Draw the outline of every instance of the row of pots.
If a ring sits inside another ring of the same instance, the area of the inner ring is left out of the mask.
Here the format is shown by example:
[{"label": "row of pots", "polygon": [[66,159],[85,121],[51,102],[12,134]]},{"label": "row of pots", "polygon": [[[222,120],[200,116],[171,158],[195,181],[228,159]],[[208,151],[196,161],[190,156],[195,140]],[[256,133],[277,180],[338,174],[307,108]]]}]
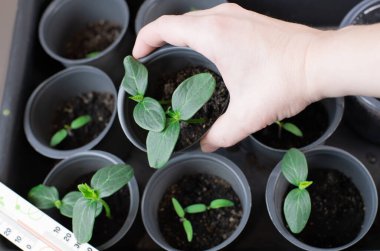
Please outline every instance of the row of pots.
[{"label": "row of pots", "polygon": [[[70,66],[86,64],[98,67],[110,75],[114,81],[119,82],[121,78],[122,66],[122,59],[131,50],[132,42],[134,38],[129,28],[130,11],[125,0],[116,0],[108,1],[106,5],[103,1],[83,1],[79,2],[70,0],[72,1],[53,1],[45,11],[42,17],[39,28],[39,35],[40,41],[45,51],[52,57],[60,62],[67,67]],[[90,58],[76,59],[69,59],[62,55],[63,44],[68,34],[72,33],[73,27],[82,27],[89,23],[97,20],[109,20],[121,25],[121,29],[120,34],[115,41],[104,50],[94,57]],[[355,97],[347,97],[347,108],[351,113],[347,120],[351,127],[362,136],[372,142],[376,143],[380,143],[380,137],[377,132],[377,129],[380,125],[380,101],[371,97],[353,96]],[[195,0],[191,1],[155,0],[146,0],[141,6],[137,14],[135,22],[135,31],[138,32],[143,26],[162,15],[167,14],[180,14],[191,10],[208,8],[228,1],[223,0],[203,1]],[[380,20],[375,19],[379,8],[379,1],[375,0],[366,0],[359,4],[349,12],[341,23],[340,28],[352,24],[374,23]],[[140,149],[144,147],[139,142],[137,144]],[[313,145],[304,149],[305,150],[310,149]],[[331,133],[331,130],[327,130],[326,133]],[[322,141],[328,137],[322,137]],[[316,145],[322,142],[316,142]]]},{"label": "row of pots", "polygon": [[[141,204],[141,213],[146,231],[156,243],[166,250],[175,250],[164,237],[160,229],[158,215],[159,204],[164,194],[171,185],[179,181],[183,176],[202,173],[216,176],[223,179],[229,183],[239,198],[243,210],[243,214],[237,228],[226,240],[208,250],[219,250],[231,243],[243,230],[249,218],[251,209],[251,196],[249,184],[239,167],[226,158],[216,154],[205,154],[197,152],[188,152],[170,160],[166,168],[157,171],[150,179],[144,191]],[[365,209],[365,214],[362,226],[358,235],[348,243],[330,250],[339,250],[347,248],[359,241],[369,230],[376,216],[378,202],[376,187],[367,169],[354,157],[348,153],[332,147],[322,146],[306,152],[306,156],[311,169],[318,168],[336,169],[351,179],[362,195]],[[91,173],[104,166],[111,164],[123,163],[120,159],[108,153],[99,151],[89,151],[74,155],[60,162],[53,168],[44,181],[44,185],[54,185],[61,191],[66,189],[69,181],[86,174]],[[265,196],[268,210],[271,220],[279,232],[292,243],[300,248],[308,250],[324,250],[304,243],[291,234],[284,221],[282,214],[282,205],[288,185],[280,172],[280,163],[278,163],[268,179]],[[139,203],[139,195],[138,188],[135,178],[128,185],[130,195],[129,202],[128,215],[121,229],[112,238],[96,247],[101,250],[109,248],[122,238],[131,227],[137,214]]]},{"label": "row of pots", "polygon": [[[44,12],[41,19],[39,27],[39,40],[44,50],[53,58],[60,62],[66,67],[85,64],[95,66],[103,70],[109,74],[112,79],[120,79],[120,75],[123,57],[131,50],[134,39],[134,33],[130,27],[130,10],[125,0],[110,0],[106,2],[99,0],[89,0],[77,1],[73,0],[61,1],[57,0],[52,2]],[[89,24],[100,20],[106,20],[121,26],[119,35],[107,48],[101,51],[93,57],[87,57],[76,59],[67,57],[64,51],[65,43],[70,35]],[[156,0],[147,0],[141,6],[137,14],[135,21],[135,30],[137,34],[143,26],[163,15],[168,14],[182,14],[192,10],[207,9],[222,3],[226,3],[226,0],[214,0],[210,1],[194,0],[190,1]],[[115,64],[108,63],[113,61]]]},{"label": "row of pots", "polygon": [[[40,153],[48,157],[60,159],[65,158],[75,153],[91,149],[100,142],[107,134],[111,127],[117,111],[121,127],[129,140],[136,147],[143,151],[146,151],[145,140],[146,134],[133,120],[133,114],[134,102],[126,96],[124,89],[121,86],[117,95],[112,81],[105,73],[98,69],[88,66],[76,66],[64,70],[56,74],[45,81],[37,88],[29,98],[25,112],[24,123],[25,132],[28,139],[32,146]],[[56,108],[61,102],[86,92],[106,92],[111,94],[118,102],[113,105],[112,114],[109,123],[93,140],[86,144],[73,149],[66,149],[62,150],[49,146],[49,139],[51,134],[47,128],[46,121],[52,121]],[[141,60],[150,72],[149,77],[149,82],[156,82],[163,75],[168,75],[177,72],[185,67],[194,66],[202,66],[216,72],[218,72],[216,67],[208,60],[198,53],[188,48],[166,47],[155,52]],[[343,98],[336,98],[332,99],[325,99],[320,102],[323,108],[327,113],[327,127],[317,139],[300,148],[304,152],[324,143],[331,136],[338,126],[343,115],[344,106],[344,102]],[[272,159],[279,160],[286,150],[276,148],[266,145],[255,137],[255,134],[248,137],[252,140],[254,149],[263,153]],[[161,87],[158,85],[150,85],[147,93],[155,93]]]}]

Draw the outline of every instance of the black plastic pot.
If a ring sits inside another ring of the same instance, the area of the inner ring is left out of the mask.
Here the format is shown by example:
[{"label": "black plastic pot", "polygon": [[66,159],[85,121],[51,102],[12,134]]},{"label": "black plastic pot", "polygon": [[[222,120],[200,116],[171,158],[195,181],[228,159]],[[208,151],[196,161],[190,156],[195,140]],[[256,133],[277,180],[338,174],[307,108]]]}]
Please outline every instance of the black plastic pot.
[{"label": "black plastic pot", "polygon": [[[61,63],[66,67],[85,64],[95,66],[105,71],[115,80],[120,79],[120,73],[122,70],[122,62],[123,58],[131,49],[133,44],[134,38],[128,30],[130,17],[128,5],[125,0],[83,0],[79,1],[75,0],[54,0],[48,7],[43,14],[39,26],[39,39],[42,46],[47,53],[53,58]],[[63,51],[65,44],[70,37],[82,29],[89,23],[98,21],[105,20],[121,25],[121,31],[115,41],[93,58],[71,59],[65,57]]]},{"label": "black plastic pot", "polygon": [[[374,97],[360,96],[350,96],[346,98],[346,104],[347,114],[346,119],[350,126],[352,128],[360,135],[373,143],[380,144],[380,135],[379,131],[380,125],[380,101]],[[350,25],[361,24],[371,24],[380,22],[380,0],[365,0],[356,5],[345,17],[341,23],[340,28]]]},{"label": "black plastic pot", "polygon": [[139,9],[135,21],[135,30],[137,34],[140,31],[142,27],[151,22],[164,15],[179,15],[194,10],[198,10],[207,9],[226,2],[228,1],[224,0],[206,0],[208,1],[200,0],[145,0]]},{"label": "black plastic pot", "polygon": [[251,208],[251,194],[249,185],[244,175],[239,168],[234,163],[222,156],[215,154],[207,154],[195,152],[190,152],[176,157],[170,160],[165,168],[156,171],[149,181],[145,188],[142,199],[141,212],[143,218],[143,222],[146,230],[152,239],[163,248],[167,250],[176,250],[168,244],[160,231],[157,217],[158,207],[162,197],[169,187],[186,175],[201,173],[212,175],[222,178],[229,183],[239,198],[243,209],[243,215],[239,224],[234,233],[223,242],[208,250],[218,250],[224,248],[234,240],[241,232],[247,223]]},{"label": "black plastic pot", "polygon": [[[159,83],[163,76],[173,74],[184,68],[194,66],[203,66],[219,74],[219,72],[214,64],[200,54],[188,48],[182,47],[173,47],[169,47],[161,48],[148,56],[140,60],[147,68],[149,73],[147,96],[153,96],[149,94],[158,92],[161,87],[156,83]],[[133,116],[133,110],[136,104],[136,102],[128,98],[128,95],[121,85],[118,94],[118,115],[121,126],[128,139],[138,148],[143,151],[146,151],[146,140],[147,132],[139,127],[135,122]],[[194,142],[193,147],[195,144],[199,142]]]},{"label": "black plastic pot", "polygon": [[367,169],[360,161],[350,154],[340,149],[326,146],[320,146],[306,153],[309,169],[318,168],[334,169],[346,175],[358,189],[362,197],[365,210],[364,220],[360,231],[356,238],[344,245],[329,249],[317,248],[304,243],[293,236],[286,227],[282,215],[282,205],[289,184],[281,173],[280,161],[273,170],[268,179],[265,196],[268,212],[273,223],[282,236],[298,247],[307,250],[340,250],[345,249],[353,245],[366,235],[375,219],[378,206],[378,197],[375,183]]},{"label": "black plastic pot", "polygon": [[[337,128],[342,118],[344,109],[344,98],[330,98],[319,101],[323,105],[327,112],[328,116],[328,126],[324,133],[316,140],[305,146],[298,148],[302,151],[307,151],[312,149],[319,145],[323,144],[334,132]],[[272,159],[276,161],[280,160],[287,150],[288,149],[277,149],[264,144],[264,143],[257,140],[253,135],[249,135],[249,142],[245,141],[246,144],[249,144],[249,147],[252,147],[261,154]]]},{"label": "black plastic pot", "polygon": [[[110,129],[116,115],[116,101],[117,95],[116,90],[112,81],[105,73],[100,70],[90,66],[78,66],[71,67],[57,73],[46,80],[36,88],[28,100],[24,116],[24,131],[29,142],[36,151],[50,158],[62,159],[79,152],[91,149],[103,139]],[[83,146],[74,149],[62,150],[51,147],[49,144],[51,136],[50,127],[51,122],[58,106],[64,101],[90,91],[99,92],[106,92],[112,94],[115,101],[114,110],[107,125],[97,137]]]},{"label": "black plastic pot", "polygon": [[[60,193],[70,188],[66,187],[74,180],[86,174],[92,174],[103,167],[114,164],[120,164],[124,162],[115,156],[109,153],[100,151],[89,151],[74,155],[60,162],[52,169],[44,180],[43,184],[49,186],[55,186]],[[129,195],[130,193],[129,204],[128,215],[122,227],[111,239],[95,248],[101,250],[105,250],[116,244],[120,240],[121,240],[131,227],[136,217],[139,205],[139,191],[135,177],[128,183]]]}]

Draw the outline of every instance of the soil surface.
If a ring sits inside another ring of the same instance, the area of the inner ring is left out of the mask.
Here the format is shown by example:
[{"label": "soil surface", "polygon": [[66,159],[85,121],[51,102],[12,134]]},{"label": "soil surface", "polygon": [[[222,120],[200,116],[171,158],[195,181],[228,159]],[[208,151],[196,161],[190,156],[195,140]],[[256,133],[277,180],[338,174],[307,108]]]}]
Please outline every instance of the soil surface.
[{"label": "soil surface", "polygon": [[92,23],[87,24],[83,29],[78,32],[74,33],[68,40],[65,45],[64,54],[66,58],[73,59],[79,59],[89,57],[89,53],[101,52],[114,42],[116,38],[120,35],[121,30],[121,26],[110,22],[105,20],[100,20],[100,21]]},{"label": "soil surface", "polygon": [[[171,186],[166,192],[160,202],[158,216],[160,229],[167,242],[173,247],[182,250],[206,250],[219,244],[229,237],[239,225],[243,212],[239,199],[229,184],[224,180],[214,176],[202,174],[196,174],[189,176],[185,176],[177,183]],[[179,201],[183,208],[192,204],[201,203],[208,205],[212,200],[221,198],[231,200],[236,204],[232,207],[214,209],[210,209],[203,213],[193,214],[186,214],[185,217],[191,222],[193,229],[193,238],[192,242],[188,242],[180,219],[175,212],[171,200],[173,196]]]},{"label": "soil surface", "polygon": [[[95,219],[95,223],[92,237],[90,241],[90,245],[97,246],[103,244],[114,236],[121,228],[125,222],[128,215],[129,209],[130,196],[129,192],[128,185],[126,185],[111,196],[104,199],[109,206],[111,211],[112,219],[106,217],[104,208],[99,216]],[[63,193],[59,190],[61,198],[67,193],[71,191],[78,191],[77,186],[79,184],[86,183],[90,185],[91,178],[94,173],[92,173],[76,179],[73,183],[68,186],[69,189]],[[72,231],[72,219],[59,214],[57,221],[59,222]]]},{"label": "soil surface", "polygon": [[53,118],[51,129],[51,135],[68,125],[75,119],[83,115],[90,115],[92,119],[88,124],[80,128],[73,130],[71,130],[69,136],[55,147],[59,149],[73,149],[82,146],[86,144],[98,136],[108,124],[113,112],[115,103],[114,96],[110,93],[87,92],[68,100],[61,104],[56,110],[56,112]]},{"label": "soil surface", "polygon": [[329,122],[328,116],[327,112],[325,108],[320,102],[317,102],[312,104],[307,107],[300,113],[290,118],[282,120],[282,122],[289,122],[295,124],[303,133],[303,137],[298,137],[287,131],[282,129],[280,130],[279,126],[275,123],[253,134],[256,139],[265,145],[278,149],[288,149],[294,147],[299,148],[310,144],[318,139],[327,129]]},{"label": "soil surface", "polygon": [[334,248],[348,243],[356,237],[361,229],[364,218],[364,206],[362,198],[359,191],[349,178],[340,172],[332,169],[311,169],[308,180],[313,181],[313,184],[307,189],[310,194],[312,204],[311,215],[305,229],[295,237],[304,242],[312,246],[323,248]]},{"label": "soil surface", "polygon": [[[163,93],[154,98],[161,100],[171,100],[172,95],[177,86],[186,79],[196,74],[201,73],[208,72],[212,74],[216,81],[216,88],[211,98],[192,118],[206,118],[206,122],[201,124],[189,124],[185,122],[181,122],[181,128],[179,138],[176,146],[176,150],[181,150],[191,145],[200,139],[222,113],[223,113],[227,106],[229,98],[228,90],[227,89],[222,78],[217,74],[210,70],[204,67],[189,67],[177,72],[175,76],[168,76],[163,78]],[[168,105],[163,105],[164,110],[168,109]]]},{"label": "soil surface", "polygon": [[372,24],[380,22],[380,8],[378,8],[374,10],[369,12],[370,13],[364,14],[363,12],[358,15],[354,20],[352,24],[357,25],[368,24]]}]

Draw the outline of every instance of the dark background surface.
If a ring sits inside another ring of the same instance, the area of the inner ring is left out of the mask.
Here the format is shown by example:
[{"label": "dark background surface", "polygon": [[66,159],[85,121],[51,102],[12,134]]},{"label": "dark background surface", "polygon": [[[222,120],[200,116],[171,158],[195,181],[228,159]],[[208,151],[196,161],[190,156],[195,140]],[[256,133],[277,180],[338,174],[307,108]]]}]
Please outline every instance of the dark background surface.
[{"label": "dark background surface", "polygon": [[[45,79],[63,68],[60,64],[51,59],[42,49],[38,41],[37,29],[41,14],[49,2],[41,0],[19,0],[19,6],[16,21],[11,54],[1,110],[9,109],[11,113],[8,117],[0,113],[0,181],[4,183],[24,197],[29,189],[42,181],[57,161],[42,156],[33,150],[27,141],[23,131],[23,120],[24,110],[28,97],[37,86]],[[252,211],[249,221],[240,237],[229,246],[227,250],[297,250],[294,246],[288,243],[277,231],[270,220],[266,208],[264,196],[266,182],[272,168],[276,163],[267,159],[260,158],[247,141],[232,148],[218,152],[229,158],[237,164],[246,175],[251,186],[252,196]],[[234,1],[246,8],[274,17],[322,28],[332,28],[337,27],[344,16],[359,0],[242,0]],[[348,151],[358,158],[366,165],[373,177],[378,188],[380,181],[379,169],[380,165],[380,147],[363,140],[348,128],[343,120],[338,129],[326,144],[339,147]],[[141,221],[141,217],[139,213],[133,227],[120,243],[111,250],[139,250],[154,250],[159,249],[145,233]],[[116,154],[128,163],[134,166],[141,193],[153,170],[148,167],[145,154],[135,148]],[[378,216],[371,230],[352,250],[380,250],[380,220]],[[142,1],[132,0],[127,2],[131,10],[130,28],[135,26],[133,20],[138,8]],[[14,246],[4,239],[0,237],[0,250],[17,250]],[[121,134],[119,138],[125,144],[129,144],[125,136]],[[99,146],[94,149],[110,150],[105,146]],[[117,117],[113,123],[119,123]],[[111,142],[116,145],[120,142]]]}]

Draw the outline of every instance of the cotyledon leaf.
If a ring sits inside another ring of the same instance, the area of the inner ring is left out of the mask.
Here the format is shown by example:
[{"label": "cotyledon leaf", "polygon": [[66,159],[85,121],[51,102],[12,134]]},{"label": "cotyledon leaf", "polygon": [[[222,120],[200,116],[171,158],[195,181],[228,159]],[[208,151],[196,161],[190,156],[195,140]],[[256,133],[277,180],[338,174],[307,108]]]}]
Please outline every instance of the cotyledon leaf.
[{"label": "cotyledon leaf", "polygon": [[135,122],[142,128],[149,131],[160,132],[165,128],[166,123],[166,119],[165,112],[159,102],[154,99],[149,97],[145,97],[141,102],[137,103],[134,109],[133,114]]}]

